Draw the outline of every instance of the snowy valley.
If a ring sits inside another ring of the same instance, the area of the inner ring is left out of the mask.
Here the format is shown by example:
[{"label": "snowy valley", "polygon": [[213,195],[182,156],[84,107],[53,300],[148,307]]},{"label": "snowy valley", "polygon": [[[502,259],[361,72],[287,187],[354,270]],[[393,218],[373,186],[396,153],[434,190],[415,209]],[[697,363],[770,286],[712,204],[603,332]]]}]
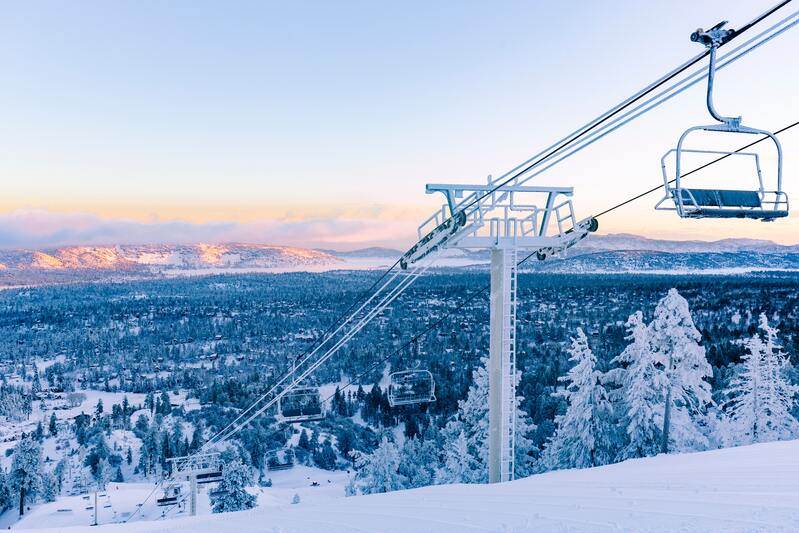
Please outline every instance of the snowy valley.
[{"label": "snowy valley", "polygon": [[[189,482],[169,479],[175,457],[197,454],[291,367],[292,356],[306,351],[336,315],[341,297],[351,298],[378,276],[372,271],[221,275],[1,290],[0,381],[0,525],[18,529],[89,526],[96,518],[100,525],[134,531],[211,531],[220,526],[212,512],[255,508],[221,520],[242,530],[311,531],[323,523],[342,531],[673,531],[791,531],[797,523],[793,454],[799,434],[796,359],[799,348],[799,277],[791,272],[709,276],[520,274],[515,483],[485,487],[488,300],[469,298],[488,279],[485,270],[441,270],[424,278],[348,344],[345,354],[321,367],[309,382],[327,409],[322,420],[288,423],[273,406],[215,449],[220,452],[222,480],[199,485],[196,512],[204,518],[189,518]],[[390,371],[423,366],[435,376],[435,402],[392,407],[388,398]],[[397,519],[397,509],[416,509],[413,526]],[[420,321],[438,326],[420,335]]]}]

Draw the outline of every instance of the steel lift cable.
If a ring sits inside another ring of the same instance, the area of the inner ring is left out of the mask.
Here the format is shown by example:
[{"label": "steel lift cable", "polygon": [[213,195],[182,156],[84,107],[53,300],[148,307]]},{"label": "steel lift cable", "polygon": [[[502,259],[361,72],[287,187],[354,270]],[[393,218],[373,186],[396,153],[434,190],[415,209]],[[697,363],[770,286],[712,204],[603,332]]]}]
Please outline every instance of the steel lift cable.
[{"label": "steel lift cable", "polygon": [[[393,351],[376,361],[364,371],[352,378],[338,390],[342,391],[357,383],[365,376],[409,348],[413,344],[433,331],[437,331],[444,322],[477,298],[490,290],[490,284],[474,292],[452,309],[445,311],[443,315],[423,329],[413,334],[410,339]],[[660,189],[664,186],[660,185],[636,195],[596,214],[592,218],[598,218]],[[731,156],[727,154],[702,165],[685,173],[683,177],[696,173]],[[763,137],[737,149],[734,153],[743,151],[769,138]],[[799,125],[799,120],[774,132],[777,135]],[[535,250],[516,263],[518,267],[525,263],[539,251]],[[335,393],[322,400],[328,403],[333,397]]]},{"label": "steel lift cable", "polygon": [[[238,423],[225,434],[218,434],[203,445],[199,451],[203,451],[215,444],[222,442],[240,430],[256,417],[274,405],[293,388],[299,384],[321,365],[336,353],[350,338],[356,334],[389,305],[412,283],[430,267],[430,261],[410,272],[398,271],[393,278],[400,276],[404,278],[381,299],[375,307],[370,310],[330,348],[307,368],[301,371],[300,375],[295,377],[294,371],[285,376],[256,402],[256,404],[270,398],[267,402],[246,418],[244,422]],[[375,294],[361,306],[362,310],[380,292]],[[280,390],[280,386],[285,382],[292,378],[289,385]],[[338,327],[338,331],[344,326]]]},{"label": "steel lift cable", "polygon": [[[369,288],[361,292],[348,308],[335,319],[322,334],[317,341],[313,343],[306,351],[296,358],[297,361],[301,361],[315,353],[326,342],[347,323],[352,316],[353,309],[355,309],[358,304],[362,304],[365,297],[370,294],[374,295],[375,288],[388,277],[391,272],[399,265],[399,259],[386,270],[378,278]],[[236,417],[231,423],[217,434],[223,433],[231,428],[252,409],[266,397],[265,394]],[[342,322],[345,318],[349,319]]]},{"label": "steel lift cable", "polygon": [[[452,317],[470,303],[488,292],[490,288],[490,284],[474,292],[461,302],[453,309],[445,311],[443,315],[420,331],[413,334],[410,339],[393,351],[376,361],[364,371],[350,379],[347,383],[339,388],[339,392],[347,389],[356,383],[360,383],[361,378],[404,351],[433,331],[437,331],[444,322]],[[662,188],[661,184],[600,212],[593,216],[598,218]],[[727,154],[702,165],[682,175],[687,176],[698,172],[730,156]],[[737,149],[736,153],[747,149],[767,139],[766,136]],[[775,136],[799,125],[799,120],[774,132]],[[518,262],[517,267],[522,265],[534,256],[537,251],[533,251]],[[142,503],[146,503],[159,488],[158,485]],[[323,402],[327,404],[333,397],[335,393],[325,398]],[[168,515],[173,509],[177,508],[177,503],[164,514]]]},{"label": "steel lift cable", "polygon": [[[646,87],[631,97],[625,100],[607,112],[534,156],[498,178],[499,182],[493,187],[462,208],[466,209],[520,177],[597,127],[627,107],[677,76],[709,55],[709,50],[705,50]],[[783,0],[742,27],[729,35],[719,47],[724,46],[793,1],[794,0]]]},{"label": "steel lift cable", "polygon": [[[680,67],[681,71],[679,72],[673,72],[662,78],[656,82],[652,84],[647,88],[641,91],[634,96],[624,102],[624,103],[617,106],[611,112],[607,113],[602,116],[603,118],[592,121],[594,124],[592,127],[596,126],[608,119],[614,114],[620,111],[631,104],[636,100],[647,94],[653,90],[658,86],[673,78],[677,75],[682,71],[689,67],[693,64],[694,60],[692,60],[682,66],[685,66],[685,68]],[[736,56],[724,63],[725,65],[734,60],[738,59],[764,42],[773,38],[784,31],[789,27],[793,27],[798,21],[794,21],[790,26],[784,28],[778,33],[770,36],[765,40],[761,42],[756,44],[748,49],[745,50]],[[788,4],[793,0],[788,0],[783,2],[768,12],[757,19],[758,21],[761,20],[781,7]],[[655,106],[650,106],[649,108],[645,109],[634,116],[626,119],[624,123],[626,123],[654,107]],[[780,22],[776,26],[796,16],[798,14],[794,14]],[[708,54],[707,50],[704,53],[697,56],[696,61]],[[572,142],[581,135],[585,134],[586,132],[581,133],[583,134],[579,134],[573,139],[572,139],[565,144]],[[738,30],[727,42],[732,38],[744,32]],[[502,187],[502,185],[498,185],[493,188],[494,192]],[[383,278],[388,275],[392,269],[387,270],[382,277]],[[751,23],[746,26],[746,29],[753,27],[754,23]],[[703,77],[699,77],[698,79],[693,81],[693,83],[700,81]],[[614,130],[624,124],[619,124],[613,128]],[[487,196],[491,192],[482,194],[483,197]],[[548,155],[541,159],[545,161],[547,157],[552,157]],[[764,31],[760,35],[766,34],[769,30]],[[263,398],[267,397],[271,393],[268,393],[263,396]],[[336,332],[340,330],[342,326],[339,326],[336,330]],[[221,440],[228,438],[226,434]],[[611,132],[605,132],[603,135],[604,136]],[[530,168],[534,167],[536,163],[530,166]],[[254,403],[256,405],[261,402],[258,401]],[[557,153],[557,151],[553,151],[552,154]],[[315,350],[310,353],[312,354],[315,353]],[[252,409],[249,409],[245,412],[248,412]],[[701,72],[705,72],[703,68]],[[395,268],[396,264],[391,268]],[[726,55],[725,58],[726,58],[730,55]],[[753,40],[758,38],[756,36]],[[685,89],[684,87],[680,92]],[[282,382],[285,380],[281,380],[281,384]],[[700,73],[698,71],[696,74]],[[593,140],[598,140],[597,138]],[[291,385],[297,385],[296,384]],[[216,440],[213,441],[216,442]]]},{"label": "steel lift cable", "polygon": [[[734,153],[739,153],[768,139],[768,137],[761,137],[761,138],[739,148],[730,154],[723,155],[681,175],[684,177],[691,175],[697,172],[729,157]],[[649,189],[626,200],[609,208],[604,210],[592,217],[596,218],[615,210],[663,188],[662,184],[659,186]],[[782,128],[774,132],[775,136],[799,125],[799,120]],[[669,183],[674,183],[676,178],[669,181]]]},{"label": "steel lift cable", "polygon": [[[704,80],[707,76],[706,69],[702,68],[684,79],[674,84],[657,95],[649,99],[604,125],[582,140],[563,154],[543,162],[541,168],[536,167],[534,172],[524,177],[525,181],[541,174],[639,117],[664,103]],[[723,68],[736,61],[750,52],[799,24],[799,10],[784,19],[774,26],[748,41],[721,58],[716,70]],[[773,30],[780,25],[784,25],[776,31],[759,40],[764,35]]]},{"label": "steel lift cable", "polygon": [[[494,193],[532,168],[557,154],[562,150],[636,101],[643,97],[686,70],[706,56],[710,52],[704,51],[646,88],[643,89],[617,106],[558,142],[533,157],[502,176],[502,179],[527,165],[525,169],[496,185],[490,190],[482,195],[480,199]],[[212,438],[217,443],[223,442],[236,433],[244,426],[274,403],[274,398],[267,406],[263,407],[241,424],[230,426]],[[772,8],[729,36],[727,40],[722,45],[740,35],[781,8],[790,3],[793,0],[785,0]],[[321,341],[317,348],[311,350],[310,354],[314,354],[322,344],[331,338],[333,334],[339,331],[355,316],[352,315],[329,336]],[[295,386],[327,359],[326,358],[303,373],[301,378],[294,380],[289,387]],[[361,321],[354,332],[338,343],[335,350],[339,347],[364,326],[365,322]],[[388,276],[395,267],[399,264],[399,260],[387,270],[375,284],[379,284],[381,280]],[[257,401],[237,418],[240,419],[269,394],[267,393],[261,400]],[[392,293],[392,301],[403,291],[404,287],[399,291]],[[542,156],[545,152],[550,152],[535,163],[529,164],[538,157]],[[479,202],[479,198],[472,201],[469,205]],[[359,310],[363,308],[372,298],[359,308]],[[375,315],[367,315],[370,320]],[[279,383],[286,381],[287,375]],[[329,353],[328,357],[332,355],[335,351]],[[358,304],[358,299],[353,306]],[[649,110],[645,110],[637,116]]]},{"label": "steel lift cable", "polygon": [[[695,72],[685,80],[674,85],[659,95],[648,100],[632,111],[611,123],[614,127],[604,132],[599,136],[591,140],[586,144],[568,153],[536,174],[540,173],[608,134],[667,100],[677,95],[706,77],[705,68]],[[591,122],[595,123],[585,131],[567,142],[564,147],[623,109],[669,80],[673,78],[706,56],[709,52],[705,51],[696,57],[639,92],[598,119]],[[795,20],[789,25],[731,58],[728,57],[780,25],[799,16],[799,11],[784,19],[768,30],[763,32],[724,57],[725,61],[719,64],[719,68],[723,67],[745,55],[752,50],[770,40],[798,23],[799,19]],[[792,1],[786,0],[749,23],[741,30],[734,32],[724,43],[730,41],[752,27],[757,23]],[[514,179],[541,162],[545,162],[548,158],[557,153],[559,149],[553,151],[528,167],[525,171],[518,173],[509,180]],[[467,205],[463,210],[477,201],[500,189],[503,185],[497,185],[488,192],[484,193]],[[682,85],[674,94],[668,95],[667,92]],[[383,277],[389,274],[391,269],[384,273]],[[641,106],[646,106],[650,105],[641,110]],[[657,99],[666,96],[658,102]],[[527,179],[534,177],[529,175]],[[396,266],[397,262],[392,268]]]},{"label": "steel lift cable", "polygon": [[[706,69],[702,67],[640,104],[589,133],[583,132],[566,143],[578,142],[569,148],[569,152],[562,154],[556,149],[527,168],[538,171],[534,173],[522,176],[527,170],[518,173],[502,184],[496,185],[492,182],[483,194],[475,193],[461,201],[461,205],[457,206],[449,198],[450,216],[428,233],[401,258],[402,268],[430,252],[418,253],[418,248],[424,243],[437,239],[441,245],[445,245],[448,238],[446,229],[460,220],[462,225],[472,216],[479,215],[486,197],[498,194],[502,197],[507,193],[500,188],[514,181],[510,186],[523,184],[533,177],[538,175],[635,119],[665,102],[707,77]],[[799,11],[791,14],[723,56],[723,63],[718,64],[716,70],[733,62],[793,27],[799,24]],[[601,123],[613,117],[609,111]],[[537,168],[539,164],[549,163],[543,168]],[[659,83],[650,84],[650,90]],[[555,161],[550,161],[559,156]],[[585,137],[579,137],[587,133]]]}]

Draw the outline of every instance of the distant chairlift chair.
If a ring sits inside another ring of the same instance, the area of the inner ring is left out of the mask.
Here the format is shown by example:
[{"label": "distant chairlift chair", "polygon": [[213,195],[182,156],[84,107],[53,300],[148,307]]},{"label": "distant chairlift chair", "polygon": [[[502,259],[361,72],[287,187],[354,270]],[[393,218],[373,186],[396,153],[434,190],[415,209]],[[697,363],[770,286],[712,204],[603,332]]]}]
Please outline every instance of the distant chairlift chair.
[{"label": "distant chairlift chair", "polygon": [[169,484],[163,489],[163,493],[161,497],[157,498],[156,502],[158,506],[166,506],[173,505],[177,503],[181,492],[181,486],[178,484]]},{"label": "distant chairlift chair", "polygon": [[[675,210],[682,218],[747,218],[768,221],[788,216],[789,211],[787,194],[782,190],[782,147],[775,135],[770,132],[741,125],[741,117],[723,117],[714,109],[712,95],[716,65],[716,50],[734,31],[722,29],[726,21],[707,31],[699,30],[691,35],[691,41],[703,43],[709,50],[709,64],[707,94],[707,106],[709,114],[721,124],[691,127],[682,134],[675,149],[670,150],[660,159],[665,187],[665,195],[654,208],[661,210]],[[742,190],[686,188],[683,183],[684,171],[682,160],[685,153],[716,155],[720,157],[753,158],[757,176],[758,187],[753,190]],[[695,150],[682,148],[688,134],[698,130],[710,132],[765,135],[775,144],[777,157],[776,190],[766,190],[761,170],[759,157],[756,153],[727,151]],[[675,172],[673,184],[669,180],[666,158],[675,153]],[[663,206],[664,202],[673,202],[674,207]]]},{"label": "distant chairlift chair", "polygon": [[405,370],[390,374],[390,382],[388,390],[388,399],[391,407],[423,403],[427,403],[436,401],[435,392],[435,383],[432,374],[426,370]]},{"label": "distant chairlift chair", "polygon": [[278,401],[278,418],[282,421],[288,423],[323,420],[326,415],[324,405],[321,399],[318,388],[314,387],[299,387],[289,392]]}]

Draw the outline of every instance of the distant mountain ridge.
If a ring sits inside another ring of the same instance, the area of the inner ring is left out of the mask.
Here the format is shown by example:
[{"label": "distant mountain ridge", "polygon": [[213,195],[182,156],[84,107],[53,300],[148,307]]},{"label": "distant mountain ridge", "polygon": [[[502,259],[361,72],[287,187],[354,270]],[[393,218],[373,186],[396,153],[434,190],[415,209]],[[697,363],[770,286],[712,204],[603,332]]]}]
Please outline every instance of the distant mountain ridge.
[{"label": "distant mountain ridge", "polygon": [[607,235],[593,235],[580,244],[579,251],[583,252],[600,250],[605,251],[633,250],[675,253],[697,253],[754,251],[766,253],[799,253],[799,244],[789,245],[781,245],[769,240],[729,238],[715,241],[654,239],[630,234],[609,234]]},{"label": "distant mountain ridge", "polygon": [[[674,253],[721,253],[751,251],[765,253],[799,253],[799,244],[789,245],[782,245],[769,240],[753,239],[739,239],[731,238],[714,241],[656,239],[630,234],[618,233],[620,234],[592,235],[570,251],[570,255],[577,255],[602,251],[644,251]],[[374,247],[344,252],[332,250],[319,250],[341,258],[352,257],[399,257],[403,252],[397,249]],[[466,255],[474,258],[483,257],[487,258],[489,254],[476,251],[451,250],[456,255]]]},{"label": "distant mountain ridge", "polygon": [[37,250],[0,250],[0,269],[32,270],[112,270],[123,271],[177,269],[231,268],[278,268],[308,266],[326,266],[341,262],[339,258],[321,251],[303,248],[256,244],[231,244],[157,245],[74,246]]},{"label": "distant mountain ridge", "polygon": [[[97,246],[69,246],[47,249],[0,250],[0,286],[56,283],[76,281],[207,274],[226,272],[279,272],[379,268],[393,264],[402,252],[391,248],[374,247],[345,251],[246,243],[200,244],[181,245],[165,244]],[[686,241],[654,239],[628,234],[593,235],[568,252],[567,257],[555,257],[543,262],[529,260],[523,269],[547,272],[582,273],[611,272],[675,272],[744,271],[768,269],[799,270],[799,245],[781,245],[767,240],[745,239],[725,239],[711,242],[694,240]],[[436,265],[444,267],[485,265],[489,258],[488,251],[453,249],[444,251]]]}]

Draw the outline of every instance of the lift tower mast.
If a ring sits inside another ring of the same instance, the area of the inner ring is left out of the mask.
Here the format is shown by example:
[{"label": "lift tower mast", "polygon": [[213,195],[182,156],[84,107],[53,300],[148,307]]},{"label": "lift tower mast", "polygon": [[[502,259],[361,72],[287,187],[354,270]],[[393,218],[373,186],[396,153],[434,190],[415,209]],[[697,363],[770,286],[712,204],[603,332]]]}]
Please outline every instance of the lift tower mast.
[{"label": "lift tower mast", "polygon": [[437,227],[445,220],[471,197],[488,195],[464,224],[464,231],[446,242],[445,248],[488,249],[491,253],[489,388],[489,483],[514,480],[516,392],[516,330],[517,270],[519,249],[534,253],[540,258],[565,251],[597,228],[596,219],[589,219],[579,222],[575,217],[571,200],[573,189],[569,187],[506,186],[494,191],[496,184],[489,179],[487,185],[427,184],[427,193],[442,192],[447,199],[447,204],[435,215],[419,228],[420,235],[426,233],[426,227],[430,225]]}]

